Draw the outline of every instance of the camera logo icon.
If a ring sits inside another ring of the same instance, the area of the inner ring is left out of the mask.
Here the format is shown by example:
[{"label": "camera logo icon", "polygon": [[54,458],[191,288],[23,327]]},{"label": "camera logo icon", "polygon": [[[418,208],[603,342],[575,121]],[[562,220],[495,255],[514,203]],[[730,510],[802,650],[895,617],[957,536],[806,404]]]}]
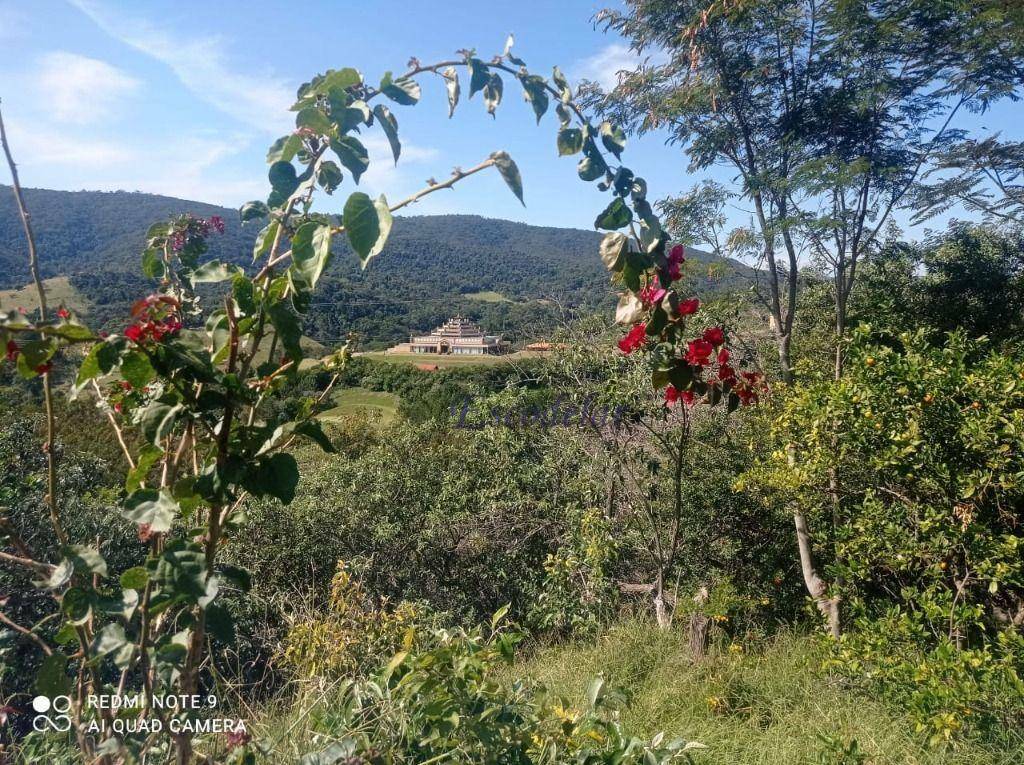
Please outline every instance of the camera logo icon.
[{"label": "camera logo icon", "polygon": [[36,714],[32,721],[33,729],[38,732],[44,732],[48,730],[63,732],[70,730],[72,723],[67,713],[71,708],[71,698],[66,695],[59,695],[52,698],[40,695],[32,699],[32,707]]}]

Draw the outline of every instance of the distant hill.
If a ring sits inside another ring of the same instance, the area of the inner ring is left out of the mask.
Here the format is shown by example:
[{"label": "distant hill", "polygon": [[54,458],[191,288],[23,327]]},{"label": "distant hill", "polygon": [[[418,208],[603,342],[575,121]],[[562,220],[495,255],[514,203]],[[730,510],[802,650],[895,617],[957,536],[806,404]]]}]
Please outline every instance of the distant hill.
[{"label": "distant hill", "polygon": [[[413,331],[428,329],[460,309],[481,322],[486,329],[523,337],[543,334],[562,310],[589,310],[612,302],[608,276],[597,255],[599,232],[536,226],[469,215],[398,216],[386,249],[364,273],[342,243],[307,319],[306,334],[328,344],[340,340],[350,331],[357,331],[370,348],[399,340]],[[137,268],[145,231],[154,222],[185,211],[204,217],[221,215],[227,223],[225,235],[212,237],[210,256],[248,265],[258,224],[239,225],[237,210],[202,203],[143,193],[24,190],[35,227],[43,277],[67,276],[97,321],[114,325],[123,317],[128,302],[148,287]],[[17,289],[26,283],[25,244],[11,188],[0,185],[0,289]],[[699,289],[715,289],[749,280],[751,270],[738,263],[692,250],[701,267],[694,270]],[[718,274],[709,280],[706,265]]]}]

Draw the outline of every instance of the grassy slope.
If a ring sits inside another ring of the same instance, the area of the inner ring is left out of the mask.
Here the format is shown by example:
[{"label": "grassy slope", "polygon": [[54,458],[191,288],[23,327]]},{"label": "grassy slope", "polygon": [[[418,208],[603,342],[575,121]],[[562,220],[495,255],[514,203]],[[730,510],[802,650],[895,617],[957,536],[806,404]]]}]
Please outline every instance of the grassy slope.
[{"label": "grassy slope", "polygon": [[336,420],[349,415],[366,413],[372,418],[379,418],[379,424],[383,427],[393,422],[397,414],[398,397],[391,393],[370,391],[359,388],[348,388],[339,390],[333,395],[332,399],[335,406],[321,415],[321,419]]},{"label": "grassy slope", "polygon": [[[76,312],[84,315],[88,313],[89,303],[71,284],[69,278],[65,276],[44,279],[44,287],[47,298],[48,306],[54,309],[62,305]],[[38,304],[35,286],[30,284],[19,289],[0,290],[0,311],[22,308],[31,311],[37,308]]]},{"label": "grassy slope", "polygon": [[396,363],[427,364],[443,367],[460,366],[487,365],[501,364],[532,357],[537,355],[526,350],[513,353],[501,355],[483,355],[479,356],[446,354],[395,353],[373,352],[367,352],[358,354],[379,362]]},{"label": "grassy slope", "polygon": [[846,747],[854,738],[871,765],[1005,765],[1024,762],[1024,737],[1015,753],[997,753],[968,744],[951,751],[928,750],[913,732],[913,722],[876,702],[820,677],[821,652],[812,638],[783,635],[757,651],[717,651],[698,666],[690,662],[683,647],[686,636],[677,631],[664,633],[646,625],[627,624],[616,628],[592,644],[548,648],[515,667],[515,674],[531,676],[561,695],[581,703],[590,677],[603,672],[609,681],[632,692],[634,701],[622,719],[628,729],[650,736],[659,731],[703,743],[710,748],[697,762],[736,765],[789,765],[856,762],[818,756],[826,747],[821,735],[840,740]]}]

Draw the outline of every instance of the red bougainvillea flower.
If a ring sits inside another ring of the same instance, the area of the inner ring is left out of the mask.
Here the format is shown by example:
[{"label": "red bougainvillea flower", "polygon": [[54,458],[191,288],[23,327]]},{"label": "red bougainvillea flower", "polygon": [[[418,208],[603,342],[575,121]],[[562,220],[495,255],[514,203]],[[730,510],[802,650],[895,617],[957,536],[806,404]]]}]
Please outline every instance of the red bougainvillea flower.
[{"label": "red bougainvillea flower", "polygon": [[679,391],[674,385],[670,384],[665,388],[665,402],[670,406],[679,401],[684,402],[688,407],[694,405],[695,401],[695,395],[693,391],[689,390]]},{"label": "red bougainvillea flower", "polygon": [[223,220],[221,216],[215,215],[208,220],[210,225],[214,229],[219,233],[223,234],[225,229],[225,225]]},{"label": "red bougainvillea flower", "polygon": [[20,353],[20,349],[14,340],[8,340],[6,347],[6,359],[12,362],[16,361]]},{"label": "red bougainvillea flower", "polygon": [[728,364],[720,363],[718,375],[720,381],[734,380],[736,375],[734,370]]},{"label": "red bougainvillea flower", "polygon": [[141,326],[137,325],[131,325],[125,329],[124,333],[126,338],[137,343],[141,342],[143,338],[143,331]]},{"label": "red bougainvillea flower", "polygon": [[693,366],[704,366],[710,363],[714,349],[711,343],[702,339],[696,339],[689,342],[686,357],[686,361]]},{"label": "red bougainvillea flower", "polygon": [[730,358],[730,353],[727,348],[723,347],[719,349],[717,356],[717,360],[720,365],[724,365],[727,364]]},{"label": "red bougainvillea flower", "polygon": [[65,320],[70,318],[70,313],[65,307],[61,307],[57,310],[56,315],[61,319],[65,319]]},{"label": "red bougainvillea flower", "polygon": [[52,369],[52,363],[47,362],[37,366],[35,369],[35,372],[40,375],[49,373]]},{"label": "red bougainvillea flower", "polygon": [[755,403],[759,400],[759,394],[767,389],[763,381],[763,376],[757,372],[741,372],[739,378],[734,387],[734,391],[744,405]]},{"label": "red bougainvillea flower", "polygon": [[667,293],[665,289],[660,287],[655,282],[642,289],[638,296],[644,305],[649,307],[661,302]]},{"label": "red bougainvillea flower", "polygon": [[646,343],[646,324],[642,322],[633,326],[629,333],[618,342],[618,346],[621,351],[628,354],[641,347]]},{"label": "red bougainvillea flower", "polygon": [[670,264],[674,263],[679,264],[685,261],[685,247],[681,244],[676,244],[670,251],[668,260]]},{"label": "red bougainvillea flower", "polygon": [[709,327],[703,334],[703,339],[716,347],[723,345],[725,341],[725,335],[723,330],[719,327]]},{"label": "red bougainvillea flower", "polygon": [[679,303],[678,311],[681,316],[685,316],[695,314],[698,310],[700,306],[700,300],[697,298],[690,298]]}]

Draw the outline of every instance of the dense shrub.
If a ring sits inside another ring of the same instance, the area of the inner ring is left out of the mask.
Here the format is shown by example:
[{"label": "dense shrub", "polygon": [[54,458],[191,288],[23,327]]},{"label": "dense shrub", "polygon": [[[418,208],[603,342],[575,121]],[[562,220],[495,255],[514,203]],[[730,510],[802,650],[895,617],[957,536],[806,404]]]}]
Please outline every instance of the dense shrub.
[{"label": "dense shrub", "polygon": [[954,334],[942,345],[931,345],[922,334],[872,335],[866,326],[857,332],[847,349],[847,371],[842,381],[811,377],[787,393],[776,428],[779,449],[755,477],[801,507],[813,523],[819,555],[829,562],[827,570],[851,628],[837,647],[835,662],[859,683],[880,685],[887,694],[915,710],[922,726],[939,739],[978,730],[995,732],[1021,721],[1024,710],[1024,654],[1021,627],[1024,622],[1024,488],[1019,480],[1024,468],[1024,358],[992,352],[985,343]]}]

